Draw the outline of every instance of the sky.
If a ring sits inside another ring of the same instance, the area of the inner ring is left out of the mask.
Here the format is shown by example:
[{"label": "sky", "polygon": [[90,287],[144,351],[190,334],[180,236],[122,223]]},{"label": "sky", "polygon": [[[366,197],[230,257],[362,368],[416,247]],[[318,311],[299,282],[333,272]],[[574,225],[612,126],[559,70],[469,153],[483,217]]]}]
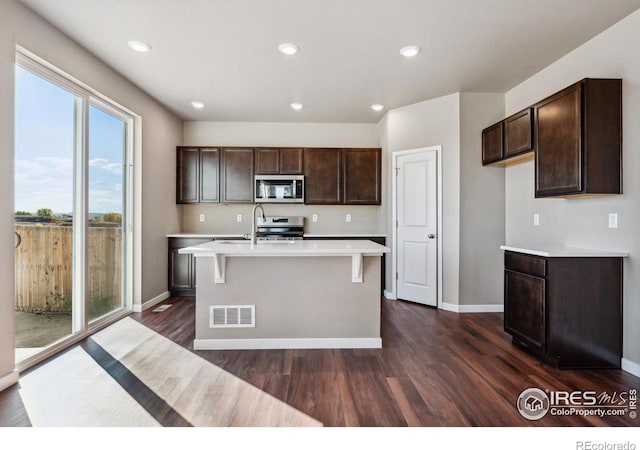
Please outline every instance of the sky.
[{"label": "sky", "polygon": [[[15,210],[34,212],[41,208],[50,208],[56,213],[71,213],[73,209],[74,108],[75,95],[17,66],[16,71],[16,85],[15,162]],[[122,212],[123,205],[122,197],[125,124],[120,120],[91,105],[89,115],[89,213]]]}]

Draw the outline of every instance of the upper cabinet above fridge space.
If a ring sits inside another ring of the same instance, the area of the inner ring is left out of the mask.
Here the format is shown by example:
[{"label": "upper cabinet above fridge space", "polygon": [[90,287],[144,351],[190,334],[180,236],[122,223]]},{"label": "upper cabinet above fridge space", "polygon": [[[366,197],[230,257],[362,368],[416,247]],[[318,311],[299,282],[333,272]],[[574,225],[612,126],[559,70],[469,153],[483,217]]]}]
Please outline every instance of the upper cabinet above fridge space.
[{"label": "upper cabinet above fridge space", "polygon": [[505,166],[531,159],[535,159],[535,197],[565,197],[584,195],[622,194],[622,79],[594,79],[586,78],[487,128],[482,133],[482,165]]},{"label": "upper cabinet above fridge space", "polygon": [[482,159],[483,165],[492,165],[505,166],[526,159],[531,159],[533,155],[533,108],[527,108],[483,130],[482,135]]}]

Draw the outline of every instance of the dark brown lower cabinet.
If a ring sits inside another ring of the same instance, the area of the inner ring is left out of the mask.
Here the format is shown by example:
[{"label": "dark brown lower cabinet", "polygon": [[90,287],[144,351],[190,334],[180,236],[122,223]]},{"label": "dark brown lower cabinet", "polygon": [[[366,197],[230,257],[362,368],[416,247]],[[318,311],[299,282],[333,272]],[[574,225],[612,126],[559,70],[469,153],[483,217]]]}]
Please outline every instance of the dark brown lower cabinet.
[{"label": "dark brown lower cabinet", "polygon": [[521,273],[505,270],[505,291],[509,301],[509,309],[505,308],[504,324],[505,330],[532,348],[541,351],[545,348],[545,279]]},{"label": "dark brown lower cabinet", "polygon": [[180,254],[179,249],[201,244],[213,240],[210,238],[169,238],[168,243],[168,286],[171,296],[195,296],[195,285],[196,287],[195,273],[196,261],[192,254]]},{"label": "dark brown lower cabinet", "polygon": [[620,368],[622,353],[622,278],[623,262],[621,257],[542,257],[507,251],[505,255],[505,271],[504,330],[513,336],[513,343],[525,349],[541,359],[560,369],[597,368]]}]

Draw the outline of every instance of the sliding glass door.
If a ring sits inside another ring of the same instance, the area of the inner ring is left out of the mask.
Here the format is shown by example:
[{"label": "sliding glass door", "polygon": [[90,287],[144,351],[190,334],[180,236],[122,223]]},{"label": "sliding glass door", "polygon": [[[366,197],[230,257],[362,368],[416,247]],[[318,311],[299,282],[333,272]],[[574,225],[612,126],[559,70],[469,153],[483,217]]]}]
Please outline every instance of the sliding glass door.
[{"label": "sliding glass door", "polygon": [[125,208],[127,185],[126,175],[127,122],[102,105],[102,109],[92,104],[89,108],[88,187],[88,219],[87,242],[88,250],[87,261],[88,317],[91,322],[123,306],[126,254],[123,238],[123,224],[127,220]]},{"label": "sliding glass door", "polygon": [[66,340],[131,309],[131,228],[129,221],[131,206],[131,164],[133,120],[131,116],[53,71],[18,53],[16,66],[15,117],[15,219],[16,243],[15,264],[16,362],[33,359],[64,345]]},{"label": "sliding glass door", "polygon": [[76,152],[76,120],[78,112],[74,94],[20,67],[16,69],[15,118],[15,232],[18,240],[15,255],[16,356],[20,361],[74,332],[72,319],[75,309],[73,282],[73,263],[76,250],[73,245],[74,219],[74,156]]}]

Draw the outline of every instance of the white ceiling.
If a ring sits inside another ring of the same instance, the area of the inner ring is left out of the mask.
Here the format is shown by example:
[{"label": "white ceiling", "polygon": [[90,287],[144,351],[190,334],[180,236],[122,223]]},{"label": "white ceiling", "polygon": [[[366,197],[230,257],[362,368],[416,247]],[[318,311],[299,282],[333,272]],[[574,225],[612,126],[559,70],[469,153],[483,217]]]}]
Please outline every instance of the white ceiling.
[{"label": "white ceiling", "polygon": [[[640,0],[21,0],[21,1],[186,120],[292,122],[377,122],[385,113],[371,111],[369,105],[380,102],[390,109],[459,91],[505,92],[640,7]],[[126,46],[129,40],[142,40],[152,45],[152,52],[138,55]],[[302,50],[291,58],[276,51],[281,42],[295,42]],[[420,46],[423,52],[411,60],[400,56],[399,48],[413,44]],[[302,111],[293,111],[288,105],[296,100],[307,105]],[[198,99],[207,105],[203,110],[194,110],[189,103]]]}]

